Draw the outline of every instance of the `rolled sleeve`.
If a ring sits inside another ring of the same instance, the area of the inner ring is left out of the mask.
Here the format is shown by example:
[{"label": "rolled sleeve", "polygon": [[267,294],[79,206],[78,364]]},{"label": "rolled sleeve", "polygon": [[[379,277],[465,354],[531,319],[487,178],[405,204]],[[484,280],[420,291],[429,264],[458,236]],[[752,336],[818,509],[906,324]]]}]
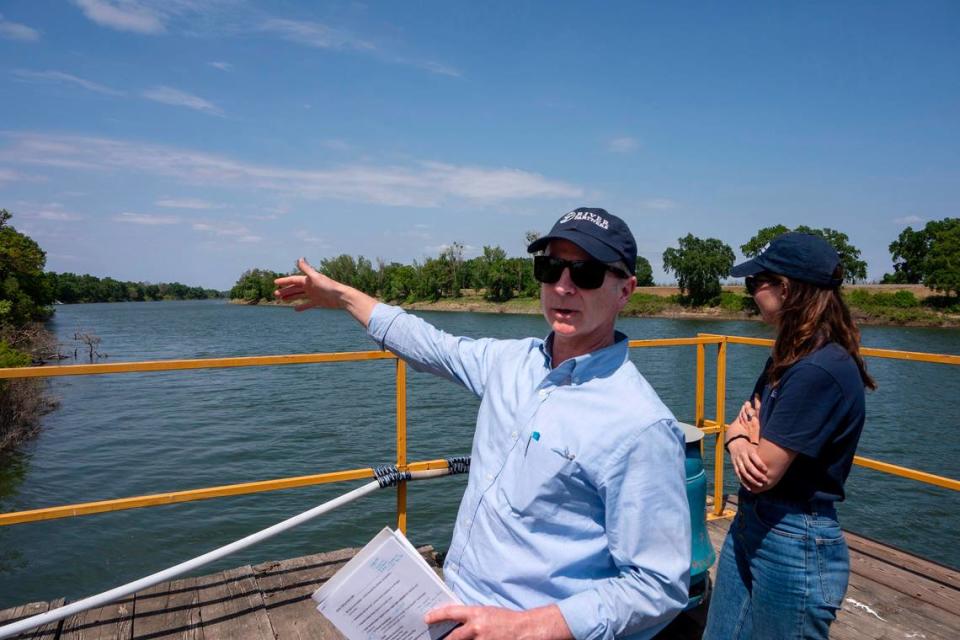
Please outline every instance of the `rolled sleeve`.
[{"label": "rolled sleeve", "polygon": [[690,515],[686,492],[682,436],[672,426],[672,420],[662,420],[641,431],[633,442],[625,443],[606,470],[600,490],[606,504],[606,525],[610,554],[620,571],[620,576],[598,581],[594,589],[578,593],[558,603],[567,623],[577,640],[607,639],[622,636],[648,639],[665,626],[687,603],[691,549]]}]

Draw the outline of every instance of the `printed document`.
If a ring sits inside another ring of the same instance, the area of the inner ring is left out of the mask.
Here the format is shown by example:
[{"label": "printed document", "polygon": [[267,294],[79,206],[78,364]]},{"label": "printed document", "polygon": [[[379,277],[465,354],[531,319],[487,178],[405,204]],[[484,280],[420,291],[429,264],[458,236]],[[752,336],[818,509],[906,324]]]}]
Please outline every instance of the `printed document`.
[{"label": "printed document", "polygon": [[401,532],[385,528],[328,581],[313,594],[312,598],[318,603],[317,610],[327,617],[349,640],[440,640],[458,625],[451,621],[428,625],[422,620],[426,612],[438,606],[461,603]]}]

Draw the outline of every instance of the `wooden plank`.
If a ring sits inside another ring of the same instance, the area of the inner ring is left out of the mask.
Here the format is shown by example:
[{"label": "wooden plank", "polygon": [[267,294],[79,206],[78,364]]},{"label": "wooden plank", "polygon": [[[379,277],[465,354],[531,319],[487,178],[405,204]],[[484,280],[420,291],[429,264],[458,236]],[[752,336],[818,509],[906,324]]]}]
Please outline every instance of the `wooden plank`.
[{"label": "wooden plank", "polygon": [[[66,601],[62,598],[49,602],[35,602],[26,604],[0,611],[0,626],[8,624],[58,608]],[[37,629],[33,629],[15,636],[15,640],[54,640],[57,636],[62,622],[56,621]]]},{"label": "wooden plank", "polygon": [[898,589],[877,582],[861,574],[852,572],[844,607],[855,607],[867,612],[866,607],[873,611],[872,616],[884,618],[888,624],[904,626],[905,633],[914,633],[925,629],[955,638],[960,637],[960,606],[947,610],[919,599]]},{"label": "wooden plank", "polygon": [[960,616],[950,614],[930,605],[919,603],[906,595],[852,573],[851,580],[838,621],[853,626],[875,638],[919,638],[953,640],[960,636]]},{"label": "wooden plank", "polygon": [[[339,640],[344,638],[323,615],[316,611],[315,605],[310,598],[313,592],[340,569],[356,553],[358,549],[346,549],[338,551],[313,555],[284,561],[264,563],[253,567],[271,622],[278,639],[322,639]],[[438,568],[432,547],[427,546],[417,549],[432,568]]]},{"label": "wooden plank", "polygon": [[131,638],[134,599],[131,596],[105,606],[79,613],[64,620],[60,636],[61,640],[83,640],[122,639]]},{"label": "wooden plank", "polygon": [[263,599],[250,566],[247,565],[216,574],[197,578],[202,637],[211,640],[235,640],[271,638],[275,636],[265,609]]},{"label": "wooden plank", "polygon": [[[831,628],[831,637],[852,640],[874,640],[884,638],[920,637],[954,639],[960,636],[960,591],[916,574],[927,570],[928,561],[891,549],[888,555],[894,562],[902,562],[906,567],[883,560],[884,545],[845,532],[851,551],[851,579],[846,598],[837,620]],[[718,554],[730,522],[729,520],[716,520],[708,523],[708,532]],[[934,577],[949,578],[952,570],[935,565],[940,571],[932,570]],[[861,552],[862,547],[870,551],[870,555]]]},{"label": "wooden plank", "polygon": [[203,636],[201,629],[200,602],[196,578],[188,578],[160,584],[135,594],[135,603],[132,636],[135,640],[148,640],[156,638],[174,638],[186,640],[200,640]]},{"label": "wooden plank", "polygon": [[910,596],[918,602],[931,604],[947,612],[955,612],[960,610],[960,594],[957,590],[902,569],[897,566],[851,550],[851,572]]},{"label": "wooden plank", "polygon": [[960,589],[960,572],[945,566],[911,554],[901,550],[851,532],[845,532],[849,548],[860,553],[895,565],[905,570],[955,589]]},{"label": "wooden plank", "polygon": [[337,572],[359,550],[355,549],[345,549],[334,552],[318,554],[282,561],[264,563],[253,568],[272,625],[279,639],[296,639],[339,640],[344,638],[327,619],[315,609],[315,605],[310,597],[314,591]]}]

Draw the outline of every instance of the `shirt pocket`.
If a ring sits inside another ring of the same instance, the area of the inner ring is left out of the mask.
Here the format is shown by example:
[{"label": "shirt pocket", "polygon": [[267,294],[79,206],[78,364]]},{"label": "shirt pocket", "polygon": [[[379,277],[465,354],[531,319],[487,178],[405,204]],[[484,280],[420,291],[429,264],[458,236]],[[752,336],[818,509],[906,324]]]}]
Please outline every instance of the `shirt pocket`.
[{"label": "shirt pocket", "polygon": [[577,467],[573,454],[564,447],[550,447],[541,442],[532,441],[526,450],[517,450],[512,464],[510,481],[501,483],[500,490],[501,496],[512,513],[517,516],[542,519],[554,516],[561,505],[570,498],[569,486]]}]

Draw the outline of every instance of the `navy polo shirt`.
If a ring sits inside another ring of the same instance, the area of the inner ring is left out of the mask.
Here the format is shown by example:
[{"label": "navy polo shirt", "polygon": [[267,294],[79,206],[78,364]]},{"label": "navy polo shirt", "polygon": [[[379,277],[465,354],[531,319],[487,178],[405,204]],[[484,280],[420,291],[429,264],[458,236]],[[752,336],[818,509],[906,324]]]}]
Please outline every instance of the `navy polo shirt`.
[{"label": "navy polo shirt", "polygon": [[815,500],[839,501],[844,499],[844,483],[849,473],[865,419],[864,385],[856,362],[839,344],[830,343],[801,359],[785,372],[776,388],[771,389],[766,381],[772,358],[755,385],[754,395],[760,395],[762,403],[760,417],[761,437],[798,454],[779,482],[767,495],[789,501],[806,503]]}]

